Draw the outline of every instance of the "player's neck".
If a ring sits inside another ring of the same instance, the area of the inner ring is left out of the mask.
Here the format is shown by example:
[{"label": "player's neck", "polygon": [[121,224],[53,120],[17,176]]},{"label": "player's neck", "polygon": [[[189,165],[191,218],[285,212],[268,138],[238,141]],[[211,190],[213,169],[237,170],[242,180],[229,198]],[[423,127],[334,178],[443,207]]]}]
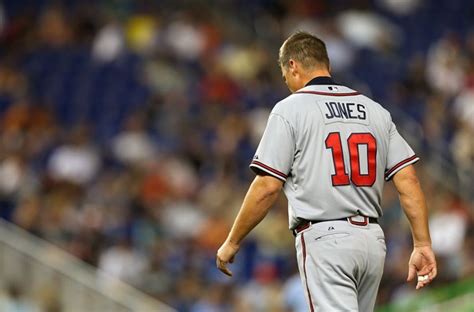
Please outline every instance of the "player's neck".
[{"label": "player's neck", "polygon": [[313,79],[317,77],[331,77],[331,75],[329,71],[325,69],[317,69],[310,72],[305,73],[302,77],[303,86],[306,86],[307,83]]},{"label": "player's neck", "polygon": [[301,74],[300,83],[301,81],[301,83],[298,89],[304,88],[310,81],[317,77],[331,77],[331,75],[327,69],[314,69],[316,70],[309,71]]}]

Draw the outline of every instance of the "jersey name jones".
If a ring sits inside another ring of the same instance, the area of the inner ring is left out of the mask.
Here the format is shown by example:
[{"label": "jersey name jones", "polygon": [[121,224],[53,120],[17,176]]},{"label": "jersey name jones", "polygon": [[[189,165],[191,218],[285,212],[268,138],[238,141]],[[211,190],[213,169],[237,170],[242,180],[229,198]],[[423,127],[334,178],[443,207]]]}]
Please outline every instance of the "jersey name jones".
[{"label": "jersey name jones", "polygon": [[364,105],[360,104],[353,103],[335,102],[325,102],[326,107],[325,116],[328,119],[338,118],[347,119],[353,119],[366,120],[366,109]]}]

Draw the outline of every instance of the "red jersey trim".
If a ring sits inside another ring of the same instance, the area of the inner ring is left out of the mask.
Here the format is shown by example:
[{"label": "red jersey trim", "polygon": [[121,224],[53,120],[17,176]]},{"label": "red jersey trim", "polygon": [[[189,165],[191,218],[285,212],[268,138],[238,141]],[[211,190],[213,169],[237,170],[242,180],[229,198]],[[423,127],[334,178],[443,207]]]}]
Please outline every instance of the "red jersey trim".
[{"label": "red jersey trim", "polygon": [[420,159],[417,155],[414,155],[398,163],[390,169],[385,172],[385,178],[387,181],[397,172],[406,166],[412,164],[416,162]]},{"label": "red jersey trim", "polygon": [[280,171],[269,166],[254,159],[250,165],[251,169],[252,167],[256,167],[278,178],[281,180],[286,181],[286,180],[288,176]]},{"label": "red jersey trim", "polygon": [[352,92],[342,93],[332,93],[328,92],[312,91],[298,91],[294,93],[297,94],[311,94],[329,96],[351,96],[360,95],[360,93],[356,91]]},{"label": "red jersey trim", "polygon": [[306,250],[306,246],[304,238],[304,233],[301,233],[301,239],[303,255],[303,268],[305,280],[305,284],[308,298],[309,302],[310,310],[312,312],[314,312],[314,309],[312,301],[311,295],[308,284],[306,269],[306,257],[307,255]]}]

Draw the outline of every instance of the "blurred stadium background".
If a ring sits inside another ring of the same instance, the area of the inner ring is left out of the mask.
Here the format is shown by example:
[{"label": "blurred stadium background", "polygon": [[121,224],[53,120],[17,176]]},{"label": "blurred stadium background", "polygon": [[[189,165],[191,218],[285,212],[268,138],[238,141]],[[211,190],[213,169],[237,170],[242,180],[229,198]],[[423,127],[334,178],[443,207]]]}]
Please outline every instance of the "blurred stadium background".
[{"label": "blurred stadium background", "polygon": [[0,2],[0,219],[0,285],[0,311],[166,311],[159,301],[179,311],[308,311],[297,275],[293,237],[287,229],[286,203],[283,196],[267,218],[246,241],[233,268],[235,276],[230,280],[215,269],[215,251],[227,233],[253,175],[247,168],[273,105],[288,94],[276,62],[278,49],[285,37],[295,30],[310,30],[327,42],[335,79],[371,96],[391,112],[401,132],[423,158],[417,167],[428,198],[433,245],[439,259],[439,277],[428,290],[417,292],[405,282],[411,245],[409,228],[391,183],[385,188],[383,225],[389,250],[378,299],[379,311],[474,311],[474,184],[474,2],[469,0],[432,1],[426,0],[301,0],[132,1],[128,0],[81,1],[5,0]]}]

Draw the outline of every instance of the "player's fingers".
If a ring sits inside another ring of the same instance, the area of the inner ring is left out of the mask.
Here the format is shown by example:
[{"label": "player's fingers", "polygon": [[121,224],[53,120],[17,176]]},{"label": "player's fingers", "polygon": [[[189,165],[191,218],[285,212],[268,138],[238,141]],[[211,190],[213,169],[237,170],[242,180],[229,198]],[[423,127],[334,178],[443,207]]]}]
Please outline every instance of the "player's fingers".
[{"label": "player's fingers", "polygon": [[424,286],[428,285],[431,281],[429,274],[425,274],[427,275],[418,275],[418,279],[416,287],[417,290],[424,287]]},{"label": "player's fingers", "polygon": [[226,265],[221,265],[223,266],[219,267],[220,271],[229,276],[232,276],[233,274],[227,267]]},{"label": "player's fingers", "polygon": [[416,289],[418,290],[428,285],[430,282],[428,279],[427,281],[418,283]]},{"label": "player's fingers", "polygon": [[423,283],[422,282],[418,282],[416,286],[416,290],[418,290],[422,288],[423,288]]},{"label": "player's fingers", "polygon": [[424,285],[426,285],[432,282],[437,275],[437,271],[436,266],[433,266],[429,272],[427,273],[429,274],[423,275],[427,277],[424,281]]},{"label": "player's fingers", "polygon": [[436,268],[436,264],[425,265],[421,270],[420,269],[417,273],[418,276],[424,276],[424,275],[428,276],[430,280],[434,278],[435,277],[437,273]]},{"label": "player's fingers", "polygon": [[414,265],[410,264],[409,263],[408,274],[407,281],[409,282],[413,280],[416,275],[416,267]]},{"label": "player's fingers", "polygon": [[416,289],[417,290],[418,290],[424,287],[424,282],[420,280],[417,282]]},{"label": "player's fingers", "polygon": [[437,274],[438,276],[438,270],[436,266],[436,263],[434,263],[429,266],[429,270],[428,275],[430,276],[430,280],[433,280],[436,276]]},{"label": "player's fingers", "polygon": [[426,286],[431,283],[432,279],[430,279],[429,276],[427,280],[423,282],[423,286]]},{"label": "player's fingers", "polygon": [[228,269],[225,262],[221,260],[217,257],[216,258],[216,265],[220,271],[229,276],[232,276],[232,272]]},{"label": "player's fingers", "polygon": [[431,271],[432,268],[428,266],[424,266],[424,267],[416,272],[418,276],[423,276],[428,275]]},{"label": "player's fingers", "polygon": [[233,276],[232,270],[231,272],[226,266],[223,271],[222,269],[222,272],[231,277]]},{"label": "player's fingers", "polygon": [[435,264],[429,274],[430,278],[430,280],[434,280],[432,279],[436,278],[437,274],[437,268],[436,264]]}]

